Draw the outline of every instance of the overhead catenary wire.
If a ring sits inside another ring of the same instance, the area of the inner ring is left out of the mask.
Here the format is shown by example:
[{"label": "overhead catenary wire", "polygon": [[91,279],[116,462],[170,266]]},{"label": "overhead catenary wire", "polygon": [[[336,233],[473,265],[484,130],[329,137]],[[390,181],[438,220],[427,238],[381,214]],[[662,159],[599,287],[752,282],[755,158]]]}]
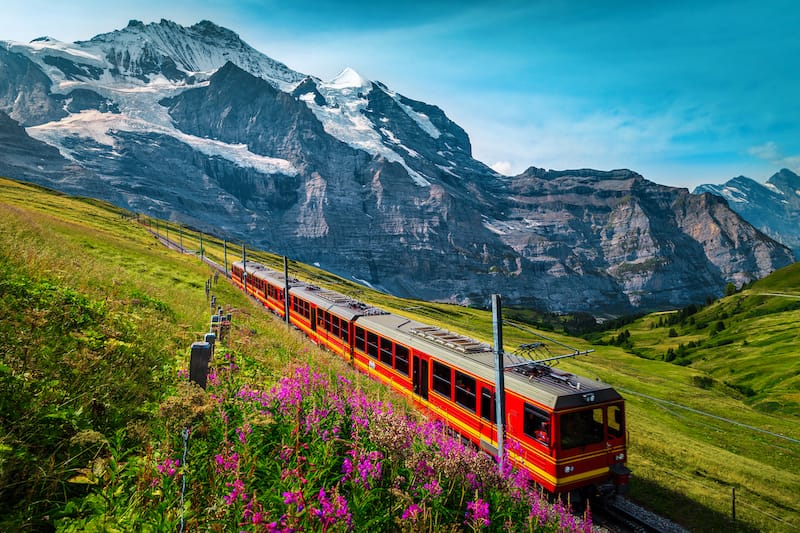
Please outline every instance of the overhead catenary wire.
[{"label": "overhead catenary wire", "polygon": [[520,330],[543,339],[550,343],[558,345],[570,351],[570,353],[548,358],[539,362],[552,361],[564,358],[577,356],[580,355],[585,355],[594,352],[594,350],[584,350],[582,351],[574,347],[546,336],[517,322],[508,320],[504,320],[503,323],[516,328]]}]

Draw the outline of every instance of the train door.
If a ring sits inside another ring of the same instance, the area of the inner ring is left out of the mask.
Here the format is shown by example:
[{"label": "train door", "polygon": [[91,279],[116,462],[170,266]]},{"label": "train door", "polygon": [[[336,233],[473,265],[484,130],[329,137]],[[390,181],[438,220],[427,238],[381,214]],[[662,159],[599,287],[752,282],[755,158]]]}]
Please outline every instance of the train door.
[{"label": "train door", "polygon": [[417,356],[414,357],[413,372],[413,390],[415,394],[426,400],[428,399],[428,377],[429,365],[428,361]]},{"label": "train door", "polygon": [[497,448],[493,443],[497,441],[496,410],[495,394],[493,390],[486,386],[480,386],[480,448],[494,457],[497,455]]}]

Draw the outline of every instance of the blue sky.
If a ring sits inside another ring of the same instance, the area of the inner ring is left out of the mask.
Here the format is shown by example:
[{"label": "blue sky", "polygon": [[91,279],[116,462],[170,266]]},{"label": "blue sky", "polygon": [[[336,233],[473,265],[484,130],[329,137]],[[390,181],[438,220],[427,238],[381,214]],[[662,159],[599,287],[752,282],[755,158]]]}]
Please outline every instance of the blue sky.
[{"label": "blue sky", "polygon": [[71,1],[3,0],[0,40],[28,41],[44,34],[65,41],[79,40],[124,27],[131,18],[151,23],[165,18],[188,26],[205,18],[234,31],[255,48],[301,72],[329,80],[348,65],[367,78],[380,81],[408,97],[438,105],[471,136],[475,158],[506,173],[515,174],[530,166],[557,169],[588,168],[604,169],[629,168],[658,183],[691,188],[705,182],[719,183],[740,174],[763,181],[784,166],[800,173],[800,3],[790,0],[669,1],[665,2],[582,0],[472,1],[350,1],[162,0]]}]

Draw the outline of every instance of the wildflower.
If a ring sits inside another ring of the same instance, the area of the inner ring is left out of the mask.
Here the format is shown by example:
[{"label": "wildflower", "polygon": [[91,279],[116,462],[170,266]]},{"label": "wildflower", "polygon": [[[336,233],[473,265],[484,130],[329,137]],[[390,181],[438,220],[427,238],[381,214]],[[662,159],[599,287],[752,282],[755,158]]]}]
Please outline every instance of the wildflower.
[{"label": "wildflower", "polygon": [[357,469],[358,474],[356,482],[368,489],[371,487],[371,480],[380,480],[382,473],[382,468],[380,460],[384,457],[380,451],[373,451],[362,455],[358,450],[351,450],[346,453],[352,457],[352,461],[348,456],[344,460],[342,466],[343,480],[353,479],[353,472]]},{"label": "wildflower", "polygon": [[216,469],[217,473],[230,472],[237,471],[239,466],[239,454],[236,452],[232,452],[231,448],[224,449],[222,454],[216,454],[215,457]]},{"label": "wildflower", "polygon": [[488,526],[490,524],[489,515],[489,507],[488,503],[479,498],[474,501],[467,502],[467,508],[465,524],[470,525],[475,528]]},{"label": "wildflower", "polygon": [[298,512],[303,510],[305,506],[303,497],[302,492],[298,491],[288,491],[283,493],[283,500],[285,505],[297,505]]},{"label": "wildflower", "polygon": [[346,458],[343,460],[342,471],[344,479],[349,479],[353,471],[353,464],[350,458]]},{"label": "wildflower", "polygon": [[439,483],[437,479],[434,479],[423,485],[423,489],[429,493],[434,499],[442,493],[442,488]]},{"label": "wildflower", "polygon": [[402,520],[407,520],[412,522],[416,522],[420,515],[422,510],[418,505],[414,503],[408,506],[404,511],[402,515]]},{"label": "wildflower", "polygon": [[245,487],[243,481],[238,478],[232,482],[226,483],[226,486],[232,489],[230,493],[222,498],[228,506],[229,505],[233,504],[237,499],[241,499],[241,501],[247,501],[249,498],[248,494],[244,491]]},{"label": "wildflower", "polygon": [[177,469],[180,465],[180,459],[170,459],[168,458],[158,465],[156,466],[159,472],[169,477],[173,477],[177,473]]},{"label": "wildflower", "polygon": [[313,509],[312,514],[318,518],[322,525],[322,531],[326,531],[331,526],[342,521],[349,529],[351,527],[352,517],[349,511],[346,499],[336,492],[333,501],[328,497],[324,489],[321,487],[318,497],[320,505],[320,509]]},{"label": "wildflower", "polygon": [[242,444],[246,444],[247,435],[252,434],[252,428],[249,423],[245,423],[241,428],[236,428],[236,432],[239,440]]}]

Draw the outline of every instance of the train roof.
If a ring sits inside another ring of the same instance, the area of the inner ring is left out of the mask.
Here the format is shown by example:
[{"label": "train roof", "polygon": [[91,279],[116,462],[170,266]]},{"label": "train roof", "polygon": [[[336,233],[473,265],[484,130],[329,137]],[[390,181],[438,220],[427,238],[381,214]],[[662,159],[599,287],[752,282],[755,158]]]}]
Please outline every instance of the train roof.
[{"label": "train roof", "polygon": [[[286,279],[283,273],[259,263],[252,261],[247,261],[246,270],[249,276],[269,282],[282,288],[285,286],[285,281]],[[290,287],[305,284],[296,278],[289,277],[289,283]],[[241,261],[237,261],[232,264],[242,268],[243,262]]]},{"label": "train roof", "polygon": [[[388,314],[358,318],[356,324],[406,345],[413,345],[419,350],[445,363],[491,382],[495,382],[495,356],[491,346],[462,335],[392,314]],[[566,372],[561,372],[539,362],[511,360],[507,353],[504,358],[504,382],[507,390],[524,396],[553,409],[567,409],[622,399],[610,385]]]},{"label": "train roof", "polygon": [[312,285],[302,283],[291,288],[290,293],[314,304],[320,309],[331,312],[349,321],[357,317],[381,314],[386,314],[387,312],[375,307],[370,306],[364,303],[342,294],[334,291],[328,290]]}]

